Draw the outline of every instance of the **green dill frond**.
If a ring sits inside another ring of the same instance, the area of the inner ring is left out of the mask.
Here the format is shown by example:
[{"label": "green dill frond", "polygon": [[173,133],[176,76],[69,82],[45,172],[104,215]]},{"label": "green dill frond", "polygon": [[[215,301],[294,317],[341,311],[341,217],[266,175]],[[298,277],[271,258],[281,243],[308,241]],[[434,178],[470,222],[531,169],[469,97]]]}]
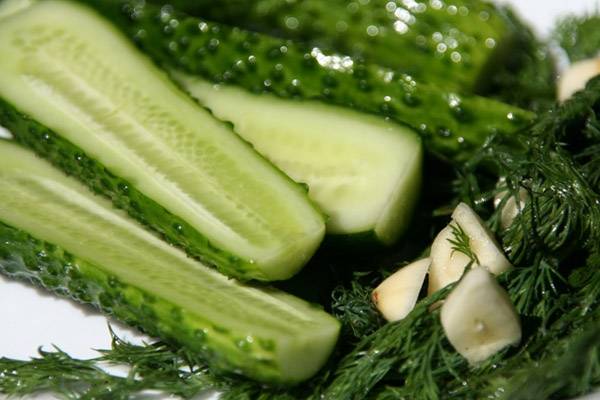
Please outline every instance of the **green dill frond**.
[{"label": "green dill frond", "polygon": [[[68,399],[129,399],[146,391],[160,391],[177,395],[183,398],[191,398],[205,391],[213,389],[227,389],[230,385],[226,379],[213,375],[205,368],[192,366],[179,354],[162,343],[143,345],[135,345],[119,339],[111,328],[112,344],[111,350],[102,350],[99,357],[85,360],[73,358],[58,348],[51,351],[38,350],[39,356],[26,361],[0,358],[0,393],[17,396],[25,396],[48,391]],[[129,368],[129,374],[124,377],[112,375],[101,367],[106,364],[113,365],[123,365]]]},{"label": "green dill frond", "polygon": [[459,252],[465,255],[470,259],[470,264],[465,268],[467,269],[473,264],[480,264],[476,254],[472,250],[470,243],[470,238],[459,224],[455,222],[451,222],[449,226],[450,226],[452,233],[453,238],[448,240],[452,245],[452,250]]},{"label": "green dill frond", "polygon": [[[584,168],[582,152],[593,144],[600,145],[597,134],[591,132],[583,144],[581,130],[597,128],[594,107],[600,103],[600,79],[590,81],[589,89],[576,95],[573,99],[545,114],[533,128],[514,139],[509,140],[499,136],[493,137],[462,170],[456,185],[458,196],[472,204],[490,198],[500,190],[507,190],[505,197],[516,196],[521,188],[527,191],[529,198],[520,214],[508,229],[500,230],[497,224],[492,224],[512,262],[517,265],[531,265],[536,263],[539,255],[563,260],[569,256],[573,249],[583,247],[590,251],[600,246],[600,197]],[[496,181],[501,177],[505,178],[504,188],[498,189]],[[497,221],[500,210],[491,213]],[[598,158],[587,156],[596,163]]]},{"label": "green dill frond", "polygon": [[564,50],[571,62],[574,62],[597,56],[599,48],[600,38],[600,29],[598,29],[600,22],[600,16],[597,11],[594,13],[576,16],[574,15],[564,17],[558,22],[557,26],[551,36],[554,41]]},{"label": "green dill frond", "polygon": [[[441,361],[447,366],[438,370],[446,370],[464,362],[456,352],[440,345],[443,334],[439,318],[439,310],[430,312],[431,306],[445,297],[454,285],[452,285],[420,301],[415,308],[405,319],[384,325],[372,334],[366,337],[347,355],[339,363],[333,375],[333,380],[320,397],[326,399],[364,399],[379,382],[389,378],[390,374],[408,382],[414,375],[416,384],[424,386],[430,385],[428,389],[432,395],[436,392],[436,362]],[[422,397],[426,399],[436,397]]]},{"label": "green dill frond", "polygon": [[349,287],[341,285],[333,289],[332,296],[332,312],[342,325],[342,338],[351,342],[355,342],[372,333],[383,325],[384,321],[381,315],[375,307],[371,297],[374,287],[381,281],[381,277],[377,274],[375,278],[377,282],[372,278],[365,284],[366,279],[374,274],[372,274],[358,272],[354,274],[354,279],[350,282]]}]

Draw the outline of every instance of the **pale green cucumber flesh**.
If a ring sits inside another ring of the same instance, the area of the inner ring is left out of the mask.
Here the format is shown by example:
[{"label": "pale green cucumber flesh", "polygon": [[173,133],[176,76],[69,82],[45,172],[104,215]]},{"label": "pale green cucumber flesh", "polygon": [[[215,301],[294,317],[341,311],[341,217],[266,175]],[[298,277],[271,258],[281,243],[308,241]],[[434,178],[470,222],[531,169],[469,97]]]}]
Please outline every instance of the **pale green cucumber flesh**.
[{"label": "pale green cucumber flesh", "polygon": [[256,265],[258,279],[286,279],[297,271],[319,246],[324,230],[322,217],[309,202],[302,188],[294,184],[206,111],[201,109],[106,22],[85,7],[61,1],[40,2],[3,21],[0,30],[0,96],[20,110],[61,135],[112,171],[130,182],[141,192],[187,222],[210,240],[213,245]]},{"label": "pale green cucumber flesh", "polygon": [[[339,326],[334,318],[307,303],[274,289],[254,287],[239,283],[185,256],[183,252],[165,243],[120,211],[115,211],[109,201],[94,194],[74,179],[65,176],[45,161],[37,158],[31,152],[0,139],[0,222],[26,232],[37,239],[52,243],[88,263],[86,275],[105,274],[116,278],[121,284],[149,294],[159,329],[170,332],[177,340],[179,331],[204,332],[209,350],[219,353],[230,365],[257,379],[291,382],[302,380],[315,373],[328,357],[335,343]],[[168,314],[173,306],[183,319],[175,325],[161,317],[162,313]],[[194,348],[197,344],[184,341],[183,345]]]},{"label": "pale green cucumber flesh", "polygon": [[0,19],[5,18],[18,12],[30,6],[35,0],[0,0]]},{"label": "pale green cucumber flesh", "polygon": [[339,107],[315,102],[287,100],[265,95],[258,96],[235,87],[214,85],[196,77],[172,70],[173,77],[196,98],[219,118],[233,123],[235,131],[251,143],[256,149],[293,179],[308,185],[310,196],[329,218],[327,222],[328,234],[347,235],[373,231],[380,242],[389,244],[393,242],[407,225],[420,189],[422,155],[421,142],[417,134],[408,128],[387,122],[379,118]]}]

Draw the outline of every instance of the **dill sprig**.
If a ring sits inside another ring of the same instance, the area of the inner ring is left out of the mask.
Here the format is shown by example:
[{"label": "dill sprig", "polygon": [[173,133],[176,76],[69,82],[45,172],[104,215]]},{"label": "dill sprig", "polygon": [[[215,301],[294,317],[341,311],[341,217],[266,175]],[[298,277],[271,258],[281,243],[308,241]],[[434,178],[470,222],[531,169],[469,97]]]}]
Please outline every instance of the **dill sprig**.
[{"label": "dill sprig", "polygon": [[[372,333],[383,325],[384,321],[380,313],[377,311],[371,298],[372,292],[377,283],[375,281],[381,281],[381,277],[377,274],[361,272],[356,272],[353,279],[348,286],[342,285],[335,287],[332,293],[332,312],[337,319],[342,323],[342,337],[346,340],[353,342],[359,340]],[[374,279],[372,275],[376,275]]]},{"label": "dill sprig", "polygon": [[448,287],[419,302],[413,311],[403,320],[385,325],[372,334],[366,337],[347,355],[339,363],[333,375],[333,380],[319,397],[327,399],[364,399],[379,382],[387,378],[391,374],[404,377],[415,375],[419,386],[426,386],[428,390],[436,392],[435,370],[427,367],[433,364],[432,359],[445,362],[450,370],[459,358],[456,353],[440,346],[441,330],[439,323],[438,311],[430,312],[431,306],[445,297],[452,287]]},{"label": "dill sprig", "polygon": [[[586,162],[596,162],[600,153],[590,154],[590,145],[599,145],[598,135],[581,135],[582,131],[590,131],[593,127],[597,128],[594,108],[600,101],[600,79],[590,81],[588,90],[580,93],[572,100],[544,115],[531,130],[513,140],[508,140],[497,136],[490,139],[481,150],[479,154],[464,166],[457,186],[460,197],[466,202],[481,204],[500,191],[506,191],[505,198],[518,195],[519,189],[525,189],[529,195],[523,210],[509,228],[502,232],[497,231],[512,262],[516,264],[533,264],[539,262],[539,258],[563,260],[569,257],[573,250],[583,248],[589,251],[596,251],[600,246],[600,198],[586,171]],[[497,189],[496,183],[501,176],[505,178],[505,185]],[[496,220],[500,210],[496,210],[495,215]]]},{"label": "dill sprig", "polygon": [[571,62],[574,62],[597,56],[599,48],[598,43],[600,43],[600,30],[597,29],[600,22],[600,16],[597,8],[595,12],[585,15],[572,15],[564,17],[559,21],[552,35],[552,39],[563,49]]},{"label": "dill sprig", "polygon": [[[226,389],[230,386],[227,380],[215,377],[206,367],[193,367],[187,360],[185,355],[173,350],[163,343],[135,345],[119,338],[111,329],[112,342],[111,349],[98,351],[102,354],[95,358],[85,360],[73,358],[56,346],[53,351],[38,350],[39,356],[26,361],[0,358],[0,392],[12,395],[23,396],[48,391],[68,399],[127,399],[147,391],[160,391],[177,395],[186,398],[191,398],[199,393],[213,389]],[[129,367],[129,374],[124,377],[111,374],[101,367],[106,364],[113,365],[124,365]]]},{"label": "dill sprig", "polygon": [[470,268],[472,264],[480,264],[477,256],[472,250],[470,243],[470,239],[462,227],[457,222],[453,222],[449,225],[451,229],[452,237],[449,241],[452,245],[452,250],[459,252],[465,255],[469,258],[470,262],[466,267],[466,269]]}]

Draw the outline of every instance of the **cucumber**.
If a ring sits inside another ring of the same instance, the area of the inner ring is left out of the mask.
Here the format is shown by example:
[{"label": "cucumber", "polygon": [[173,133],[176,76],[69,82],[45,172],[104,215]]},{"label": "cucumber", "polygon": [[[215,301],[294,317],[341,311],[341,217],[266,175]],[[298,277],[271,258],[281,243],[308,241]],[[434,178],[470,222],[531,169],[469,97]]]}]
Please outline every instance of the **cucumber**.
[{"label": "cucumber", "polygon": [[121,211],[115,210],[106,198],[94,194],[74,178],[66,176],[30,151],[4,140],[0,141],[0,271],[9,276],[30,281],[58,293],[95,306],[124,321],[186,349],[190,355],[203,359],[212,367],[222,372],[240,374],[268,383],[294,383],[308,378],[318,370],[329,356],[337,339],[339,324],[334,318],[316,307],[292,296],[268,287],[255,287],[230,279],[198,262],[186,257],[185,253],[167,244]]},{"label": "cucumber", "polygon": [[307,262],[322,240],[325,229],[323,217],[308,199],[305,188],[293,182],[259,155],[224,124],[218,121],[174,85],[163,72],[155,67],[109,24],[87,7],[64,1],[43,1],[0,21],[0,123],[12,131],[17,141],[32,148],[61,168],[83,180],[97,192],[111,197],[114,203],[196,257],[230,275],[241,279],[276,280],[289,278]]},{"label": "cucumber", "polygon": [[473,150],[483,143],[490,133],[512,133],[530,124],[533,114],[512,106],[478,96],[462,96],[452,91],[419,82],[407,75],[347,56],[332,54],[294,42],[230,27],[177,13],[169,6],[159,7],[135,1],[85,0],[118,26],[160,65],[168,69],[178,69],[214,83],[233,85],[254,93],[270,93],[287,100],[316,100],[381,116],[418,130],[424,136],[426,149],[448,160],[461,161],[469,157]]},{"label": "cucumber", "polygon": [[494,70],[514,57],[521,37],[520,32],[507,17],[505,10],[487,1],[473,0],[433,1],[429,2],[376,0],[350,2],[346,0],[248,0],[201,0],[197,1],[171,0],[170,4],[185,12],[212,20],[286,38],[305,42],[326,52],[337,52],[364,59],[409,74],[419,81],[435,83],[450,89],[468,92],[477,92],[486,86]]},{"label": "cucumber", "polygon": [[233,123],[235,131],[254,145],[256,149],[295,180],[309,185],[309,195],[329,217],[327,224],[327,234],[335,235],[369,236],[386,245],[392,244],[409,224],[413,208],[420,191],[422,155],[421,140],[411,129],[362,113],[312,101],[300,102],[283,101],[270,95],[259,96],[232,86],[216,86],[204,80],[176,71],[172,75],[195,97],[219,118]]},{"label": "cucumber", "polygon": [[17,12],[30,6],[35,0],[0,0],[0,19],[5,18]]}]

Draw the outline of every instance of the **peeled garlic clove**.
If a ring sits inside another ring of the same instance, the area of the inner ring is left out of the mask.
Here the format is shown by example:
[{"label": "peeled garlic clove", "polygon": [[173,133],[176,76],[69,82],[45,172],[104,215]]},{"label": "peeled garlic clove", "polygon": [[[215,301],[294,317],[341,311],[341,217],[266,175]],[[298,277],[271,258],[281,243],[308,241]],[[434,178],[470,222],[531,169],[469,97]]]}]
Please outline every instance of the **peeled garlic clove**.
[{"label": "peeled garlic clove", "polygon": [[441,309],[441,322],[446,335],[453,347],[472,364],[476,364],[486,359],[507,346],[520,343],[521,335],[521,328],[518,315],[507,293],[496,281],[495,277],[483,267],[477,267],[470,270],[448,296]]},{"label": "peeled garlic clove", "polygon": [[558,81],[558,99],[562,102],[568,99],[576,92],[585,88],[586,83],[592,78],[600,74],[600,59],[595,58],[579,61],[572,64],[560,77]]},{"label": "peeled garlic clove", "polygon": [[[461,203],[454,210],[451,223],[439,233],[432,244],[430,256],[432,260],[429,276],[429,282],[428,293],[430,294],[460,279],[466,266],[471,263],[484,266],[491,272],[498,275],[506,271],[512,267],[491,233],[476,213],[467,204]],[[455,245],[450,242],[457,240],[452,228],[453,224],[456,228],[460,227],[469,239],[469,247],[472,253],[476,256],[478,263],[474,263],[466,254],[454,249]]]},{"label": "peeled garlic clove", "polygon": [[[502,209],[500,213],[500,224],[503,229],[507,228],[513,223],[514,219],[518,216],[525,206],[528,196],[528,192],[524,188],[520,188],[517,197],[518,203],[514,196],[510,196],[502,206]],[[495,196],[494,203],[495,208],[500,207],[504,198],[509,193],[506,191],[502,191]]]},{"label": "peeled garlic clove", "polygon": [[430,257],[414,262],[402,268],[386,279],[373,291],[372,296],[373,301],[377,308],[383,315],[386,320],[391,321],[397,321],[406,317],[415,306],[429,268],[431,261]]},{"label": "peeled garlic clove", "polygon": [[484,266],[493,274],[498,275],[510,269],[512,266],[504,254],[494,237],[476,213],[466,204],[460,203],[455,209],[452,215],[454,222],[460,225],[460,226],[469,238],[471,251],[476,255],[480,265]]},{"label": "peeled garlic clove", "polygon": [[455,239],[451,226],[449,224],[437,235],[432,244],[430,253],[431,265],[429,273],[428,294],[432,294],[438,290],[460,279],[466,266],[471,262],[470,258],[466,255],[453,249],[453,245],[450,241]]}]

